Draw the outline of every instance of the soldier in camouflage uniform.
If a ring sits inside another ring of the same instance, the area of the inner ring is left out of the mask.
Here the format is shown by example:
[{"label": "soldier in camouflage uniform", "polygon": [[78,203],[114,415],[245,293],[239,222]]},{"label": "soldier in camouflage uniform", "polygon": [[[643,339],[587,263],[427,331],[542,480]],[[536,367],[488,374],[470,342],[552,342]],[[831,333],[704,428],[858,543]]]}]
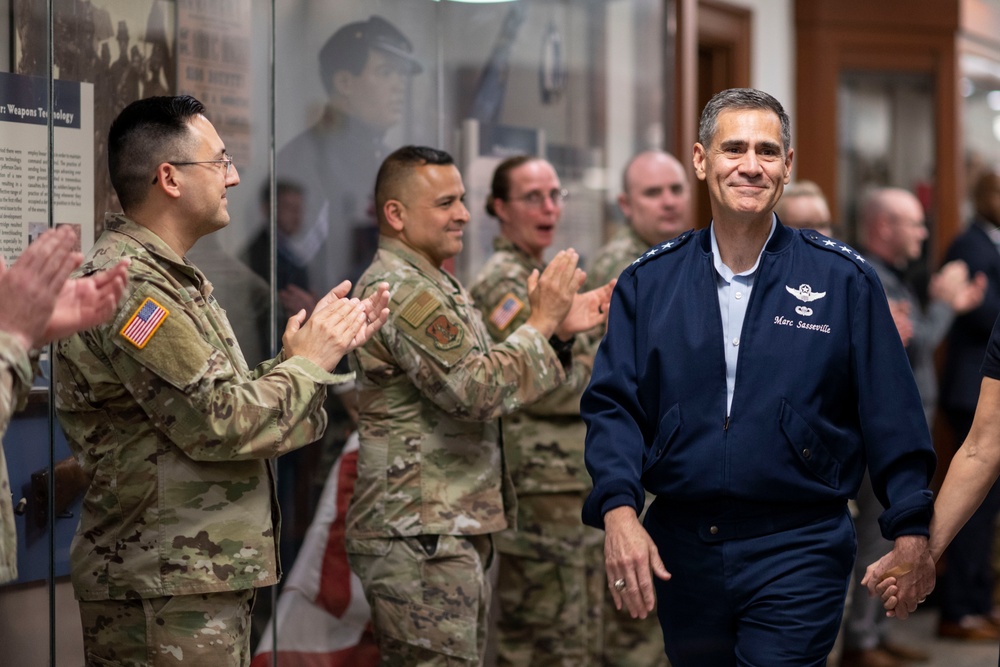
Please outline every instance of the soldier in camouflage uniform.
[{"label": "soldier in camouflage uniform", "polygon": [[[689,228],[690,210],[690,189],[686,172],[678,160],[668,153],[650,150],[639,153],[630,160],[623,172],[622,189],[617,202],[628,223],[617,231],[612,239],[598,251],[588,275],[588,284],[599,284],[618,277],[622,271],[652,246],[673,238]],[[652,667],[669,665],[664,650],[662,631],[654,613],[643,619],[630,617],[626,612],[616,610],[609,588],[604,588],[605,626],[605,665],[619,667]],[[645,507],[653,500],[649,496]]]},{"label": "soldier in camouflage uniform", "polygon": [[352,567],[363,583],[384,665],[477,665],[483,662],[491,591],[487,572],[493,555],[492,535],[514,524],[515,501],[501,446],[499,416],[514,412],[562,383],[573,364],[563,341],[602,322],[611,291],[599,290],[574,297],[584,278],[573,251],[557,254],[546,271],[531,279],[528,293],[533,315],[501,344],[494,345],[465,288],[441,265],[462,250],[462,231],[469,219],[461,176],[449,154],[429,148],[408,146],[393,152],[380,167],[375,190],[381,237],[376,258],[360,280],[356,294],[364,298],[383,280],[392,284],[391,319],[370,342],[351,356],[360,387],[360,445],[357,486],[347,515],[347,549]]},{"label": "soldier in camouflage uniform", "polygon": [[372,300],[363,303],[346,299],[347,282],[323,298],[308,321],[302,312],[288,320],[282,354],[250,372],[227,319],[203,273],[183,258],[197,240],[229,223],[225,193],[240,180],[223,143],[196,99],[185,96],[150,98],[128,105],[111,126],[108,143],[111,180],[126,214],[111,214],[81,273],[85,275],[122,260],[129,260],[129,286],[111,323],[62,341],[55,351],[56,410],[72,450],[91,480],[71,550],[72,580],[80,605],[87,664],[120,666],[205,664],[239,667],[250,664],[249,623],[255,588],[273,584],[281,577],[276,555],[278,528],[271,458],[317,440],[327,423],[321,405],[328,386],[342,379],[330,373],[344,353],[367,340],[387,317],[385,286],[371,288]]},{"label": "soldier in camouflage uniform", "polygon": [[[52,340],[99,323],[111,316],[126,282],[124,264],[94,276],[67,282],[70,272],[80,264],[83,256],[73,250],[79,241],[71,226],[64,226],[43,234],[25,250],[8,271],[0,260],[0,438],[5,432],[15,410],[23,408],[32,383],[34,362],[37,358],[36,349]],[[17,579],[16,538],[11,491],[4,453],[0,444],[0,584]]]},{"label": "soldier in camouflage uniform", "polygon": [[[582,459],[586,427],[579,414],[579,398],[590,377],[593,354],[578,341],[573,347],[574,363],[562,385],[504,421],[505,449],[518,500],[517,530],[506,530],[495,538],[500,557],[498,584],[499,602],[497,655],[499,667],[549,666],[582,667],[601,664],[603,591],[606,578],[603,565],[603,533],[583,525],[580,512],[591,483]],[[528,275],[544,269],[543,252],[550,246],[561,214],[564,192],[554,168],[543,159],[525,155],[505,159],[495,170],[485,210],[500,221],[501,235],[494,240],[494,253],[480,271],[470,290],[494,343],[502,343],[528,319],[531,313],[527,291]]]},{"label": "soldier in camouflage uniform", "polygon": [[599,250],[588,272],[588,284],[600,284],[618,276],[623,270],[651,247],[675,237],[690,228],[690,189],[686,170],[674,156],[658,150],[647,150],[632,157],[623,171],[622,190],[617,200],[627,224],[618,229],[612,239]]}]

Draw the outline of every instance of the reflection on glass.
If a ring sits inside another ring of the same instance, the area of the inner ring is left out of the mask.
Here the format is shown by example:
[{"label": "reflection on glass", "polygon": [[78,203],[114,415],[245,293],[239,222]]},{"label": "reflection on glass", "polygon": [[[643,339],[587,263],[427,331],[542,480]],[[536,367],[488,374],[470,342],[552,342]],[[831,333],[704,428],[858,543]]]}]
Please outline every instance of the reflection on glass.
[{"label": "reflection on glass", "polygon": [[[231,153],[238,155],[244,183],[229,195],[233,225],[195,248],[192,259],[212,280],[249,361],[267,356],[267,325],[260,323],[274,300],[284,312],[277,315],[279,338],[288,314],[306,307],[343,278],[357,278],[377,248],[377,222],[371,187],[383,155],[405,143],[426,144],[445,149],[460,159],[471,215],[463,253],[451,269],[469,281],[487,255],[497,226],[482,210],[492,168],[511,152],[529,150],[552,163],[569,193],[552,250],[573,245],[586,259],[606,239],[623,164],[638,149],[661,146],[665,132],[662,83],[674,68],[663,60],[666,1],[650,0],[581,3],[570,0],[524,0],[515,3],[403,2],[396,0],[207,3],[190,0],[11,0],[10,73],[84,83],[91,91],[83,110],[92,118],[92,143],[77,170],[89,174],[87,213],[66,221],[99,232],[105,211],[120,210],[108,178],[106,136],[111,119],[132,99],[190,91],[205,102]],[[330,515],[317,512],[330,471],[353,430],[351,392],[328,402],[332,422],[323,441],[278,462],[284,524],[283,567],[291,571],[310,526]],[[47,591],[26,589],[0,595],[0,616],[18,614],[33,631],[19,635],[42,638],[47,621]],[[80,663],[78,614],[66,581],[56,581],[61,665]],[[41,567],[57,556],[57,577],[65,571],[69,538],[58,537],[54,557],[45,546],[22,557]],[[258,188],[270,180],[268,154],[276,153],[276,234],[270,234],[270,192],[260,201]],[[239,250],[244,263],[268,282],[272,251],[277,258],[277,284],[266,286],[235,259]],[[47,72],[48,5],[53,6],[54,63]],[[24,423],[47,437],[47,416],[39,409]],[[268,51],[272,12],[275,19],[275,76],[272,83]],[[38,664],[34,654],[13,653],[10,664]],[[0,646],[13,647],[13,630],[0,631]],[[41,466],[33,459],[15,464],[29,474]],[[275,134],[269,132],[269,101],[275,101]],[[259,617],[270,617],[263,595],[259,598]]]}]

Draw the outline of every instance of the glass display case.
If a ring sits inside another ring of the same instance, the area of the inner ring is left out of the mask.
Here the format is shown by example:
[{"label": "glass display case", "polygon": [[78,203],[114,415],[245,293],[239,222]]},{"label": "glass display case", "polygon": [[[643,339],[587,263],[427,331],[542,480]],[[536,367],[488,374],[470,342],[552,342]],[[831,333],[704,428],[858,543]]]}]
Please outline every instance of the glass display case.
[{"label": "glass display case", "polygon": [[[186,257],[206,273],[251,366],[277,352],[286,315],[305,299],[315,299],[342,279],[356,279],[372,257],[378,239],[371,194],[378,165],[387,152],[406,144],[426,144],[452,152],[462,172],[471,216],[463,252],[449,268],[465,281],[486,258],[498,224],[484,213],[484,199],[493,167],[508,155],[525,152],[544,156],[554,165],[569,194],[554,249],[573,245],[586,260],[610,233],[622,167],[636,150],[663,146],[669,94],[662,86],[675,69],[665,58],[670,3],[659,0],[530,0],[473,3],[443,0],[0,0],[0,19],[8,44],[0,58],[0,249],[9,264],[40,231],[57,224],[77,225],[85,253],[102,231],[105,212],[120,210],[107,170],[106,138],[111,119],[132,100],[155,95],[191,94],[203,101],[239,172],[241,183],[227,193],[232,222],[225,230],[203,238]],[[69,581],[69,545],[80,513],[80,490],[53,470],[74,464],[51,407],[49,380],[40,376],[27,411],[16,417],[4,441],[17,514],[19,579],[0,588],[0,638],[5,664],[81,664],[80,622]],[[329,521],[344,509],[330,493],[338,457],[353,428],[350,406],[330,395],[331,426],[322,441],[275,462],[282,526],[280,549],[285,573],[301,565],[310,526]],[[254,650],[266,654],[274,635],[278,590],[262,589],[255,614]]]}]

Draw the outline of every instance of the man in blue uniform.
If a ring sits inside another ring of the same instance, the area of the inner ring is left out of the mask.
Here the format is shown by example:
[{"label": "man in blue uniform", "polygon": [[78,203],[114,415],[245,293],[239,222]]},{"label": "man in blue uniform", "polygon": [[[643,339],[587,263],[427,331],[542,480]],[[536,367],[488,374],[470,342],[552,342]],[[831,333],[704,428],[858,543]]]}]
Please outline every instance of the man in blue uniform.
[{"label": "man in blue uniform", "polygon": [[[612,301],[608,328],[580,409],[588,424],[586,463],[595,483],[584,509],[584,522],[606,529],[606,569],[613,596],[635,616],[645,616],[656,604],[668,655],[675,667],[749,665],[777,667],[823,666],[836,637],[855,554],[855,538],[845,501],[856,494],[867,464],[878,500],[887,508],[879,522],[901,562],[910,563],[916,577],[903,578],[906,587],[933,575],[926,541],[933,500],[927,487],[936,462],[917,390],[876,273],[854,249],[818,234],[784,227],[771,212],[789,178],[793,155],[787,114],[774,98],[757,90],[735,89],[716,94],[704,109],[693,154],[695,174],[709,186],[713,225],[653,247],[621,275]],[[642,525],[638,520],[646,489],[657,496]]]}]

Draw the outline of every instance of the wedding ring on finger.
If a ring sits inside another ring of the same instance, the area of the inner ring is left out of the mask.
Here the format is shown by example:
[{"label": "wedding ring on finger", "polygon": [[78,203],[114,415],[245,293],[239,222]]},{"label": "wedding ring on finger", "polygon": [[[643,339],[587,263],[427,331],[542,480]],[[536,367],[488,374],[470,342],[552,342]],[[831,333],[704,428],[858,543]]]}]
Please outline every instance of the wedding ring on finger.
[{"label": "wedding ring on finger", "polygon": [[616,591],[621,592],[625,591],[626,585],[626,581],[623,577],[614,581],[613,585]]}]

